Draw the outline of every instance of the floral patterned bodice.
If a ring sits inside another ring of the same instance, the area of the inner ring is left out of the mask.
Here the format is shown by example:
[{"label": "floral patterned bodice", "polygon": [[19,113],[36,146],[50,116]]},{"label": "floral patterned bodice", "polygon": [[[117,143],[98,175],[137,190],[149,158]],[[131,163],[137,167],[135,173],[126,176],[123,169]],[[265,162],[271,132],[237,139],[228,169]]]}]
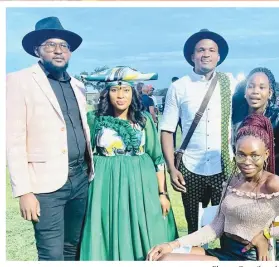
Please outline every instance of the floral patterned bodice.
[{"label": "floral patterned bodice", "polygon": [[131,122],[108,116],[99,117],[96,129],[95,136],[96,151],[101,155],[106,156],[111,156],[122,155],[129,156],[140,155],[145,153],[145,131],[140,125],[136,124],[132,124]]},{"label": "floral patterned bodice", "polygon": [[97,155],[109,157],[124,155],[122,156],[139,156],[145,154],[145,153],[149,155],[154,164],[156,171],[164,170],[164,160],[158,138],[158,133],[150,115],[144,113],[146,120],[144,128],[137,124],[132,124],[131,122],[110,116],[101,116],[97,117],[94,112],[87,113],[88,123],[90,128],[92,149]]},{"label": "floral patterned bodice", "polygon": [[135,136],[135,145],[134,149],[129,149],[123,140],[125,137],[119,135],[117,131],[113,129],[102,126],[100,130],[97,131],[96,136],[96,149],[99,154],[106,156],[125,155],[130,156],[143,154],[145,152],[144,148],[145,142],[145,131],[138,125],[130,125],[133,129]]}]

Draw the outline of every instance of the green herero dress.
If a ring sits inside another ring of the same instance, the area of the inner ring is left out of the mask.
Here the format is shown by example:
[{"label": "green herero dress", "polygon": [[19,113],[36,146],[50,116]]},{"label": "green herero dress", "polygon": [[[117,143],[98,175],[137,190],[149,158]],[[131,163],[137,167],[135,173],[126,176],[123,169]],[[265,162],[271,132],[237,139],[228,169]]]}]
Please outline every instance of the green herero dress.
[{"label": "green herero dress", "polygon": [[155,169],[160,170],[164,161],[156,130],[150,115],[145,114],[147,120],[144,130],[138,125],[132,125],[127,121],[109,116],[96,117],[92,111],[88,116],[88,122],[90,127],[93,150],[98,151],[94,156],[95,176],[89,187],[89,194],[87,211],[82,239],[80,260],[145,260],[148,252],[155,245],[173,240],[178,237],[172,209],[164,220],[158,194],[158,183]]}]

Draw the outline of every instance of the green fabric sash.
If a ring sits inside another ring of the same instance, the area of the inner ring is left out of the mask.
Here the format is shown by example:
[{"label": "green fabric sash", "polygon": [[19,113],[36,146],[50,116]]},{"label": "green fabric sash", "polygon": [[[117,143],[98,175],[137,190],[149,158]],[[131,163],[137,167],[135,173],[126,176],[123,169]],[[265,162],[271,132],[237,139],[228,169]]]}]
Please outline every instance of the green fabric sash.
[{"label": "green fabric sash", "polygon": [[224,180],[227,180],[232,174],[234,167],[234,162],[230,159],[229,148],[229,126],[231,118],[231,103],[232,99],[230,87],[230,81],[227,75],[223,73],[217,72],[218,78],[218,80],[220,84],[221,106],[221,159],[222,171],[224,175]]}]

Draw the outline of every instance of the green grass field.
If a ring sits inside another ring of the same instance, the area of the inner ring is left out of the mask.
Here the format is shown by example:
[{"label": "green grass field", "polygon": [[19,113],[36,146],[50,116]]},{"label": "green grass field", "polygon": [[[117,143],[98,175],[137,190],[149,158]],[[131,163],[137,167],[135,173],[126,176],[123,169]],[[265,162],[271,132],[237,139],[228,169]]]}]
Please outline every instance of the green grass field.
[{"label": "green grass field", "polygon": [[[6,254],[7,260],[26,261],[33,261],[37,259],[33,227],[31,222],[26,221],[21,218],[19,210],[18,199],[12,198],[11,187],[8,172],[6,174],[6,208],[7,206],[6,215]],[[169,177],[167,177],[168,187],[169,192],[177,226],[180,236],[187,234],[187,224],[184,217],[184,211],[181,199],[180,193],[174,191],[170,185],[169,181]],[[180,132],[177,135],[178,144],[180,144]],[[216,246],[214,242],[212,246]]]},{"label": "green grass field", "polygon": [[[21,218],[19,210],[18,200],[12,198],[11,189],[8,173],[7,172],[6,179],[7,184],[6,189],[6,199],[7,203],[6,220],[6,250],[7,260],[15,260],[22,261],[35,260],[37,259],[36,252],[35,242],[32,223],[24,220]],[[176,222],[178,229],[180,235],[185,235],[187,232],[187,226],[186,222],[184,218],[184,211],[182,207],[181,197],[179,193],[173,191],[171,186],[169,184],[168,189],[170,193],[171,201],[175,216]]]}]

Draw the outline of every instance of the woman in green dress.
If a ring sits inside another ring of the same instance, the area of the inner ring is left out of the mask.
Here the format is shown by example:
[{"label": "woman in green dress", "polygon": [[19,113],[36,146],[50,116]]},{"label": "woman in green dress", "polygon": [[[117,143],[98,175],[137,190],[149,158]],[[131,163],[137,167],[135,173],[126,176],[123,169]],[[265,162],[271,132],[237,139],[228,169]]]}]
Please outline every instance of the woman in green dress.
[{"label": "woman in green dress", "polygon": [[170,207],[170,202],[166,190],[166,183],[163,169],[164,161],[155,126],[150,115],[142,111],[142,106],[136,91],[129,82],[125,82],[123,77],[116,77],[117,81],[106,83],[106,88],[101,94],[97,112],[88,112],[88,122],[90,127],[92,147],[95,152],[94,158],[95,176],[89,187],[89,196],[81,247],[81,253],[80,260],[145,260],[148,252],[152,247],[163,242],[173,241],[177,236],[177,232],[173,213]]}]

